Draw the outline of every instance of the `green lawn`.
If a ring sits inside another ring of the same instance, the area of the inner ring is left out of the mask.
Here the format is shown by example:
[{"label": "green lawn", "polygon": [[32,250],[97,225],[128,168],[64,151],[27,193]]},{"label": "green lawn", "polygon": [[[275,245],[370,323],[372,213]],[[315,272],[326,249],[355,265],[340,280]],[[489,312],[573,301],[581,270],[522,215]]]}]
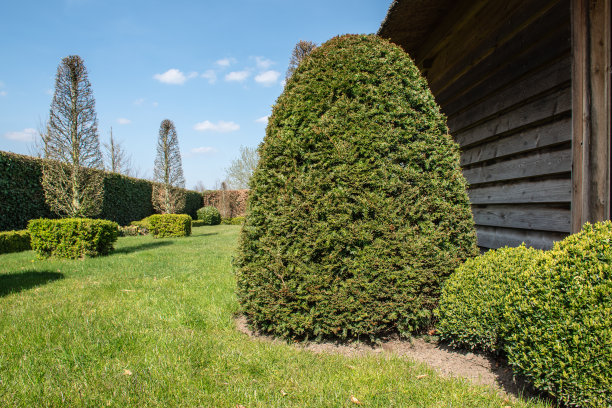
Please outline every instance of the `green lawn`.
[{"label": "green lawn", "polygon": [[546,405],[527,401],[509,404],[486,388],[472,386],[464,381],[443,379],[425,367],[400,358],[381,355],[349,358],[336,355],[316,355],[282,343],[270,343],[253,340],[235,330],[233,316],[238,310],[230,262],[240,229],[235,226],[195,227],[191,237],[155,240],[149,236],[119,238],[114,255],[82,261],[36,260],[32,251],[0,256],[0,407],[87,406],[144,407],[148,406],[215,407],[328,407],[357,406],[349,401],[352,394],[367,407],[541,407]]}]

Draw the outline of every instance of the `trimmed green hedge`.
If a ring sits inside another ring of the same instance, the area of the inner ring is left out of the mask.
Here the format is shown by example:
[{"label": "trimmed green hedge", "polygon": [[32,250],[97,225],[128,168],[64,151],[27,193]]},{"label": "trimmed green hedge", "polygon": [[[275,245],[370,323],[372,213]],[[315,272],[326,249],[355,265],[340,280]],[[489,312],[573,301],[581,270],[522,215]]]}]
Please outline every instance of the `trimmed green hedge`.
[{"label": "trimmed green hedge", "polygon": [[221,216],[219,211],[216,207],[210,206],[206,206],[198,209],[197,214],[198,220],[203,221],[204,225],[217,225],[221,223]]},{"label": "trimmed green hedge", "polygon": [[149,217],[150,231],[155,238],[174,237],[191,236],[191,229],[192,219],[189,215],[183,214],[156,214]]},{"label": "trimmed green hedge", "polygon": [[437,332],[441,340],[446,341],[455,346],[497,352],[501,347],[500,328],[504,311],[507,305],[509,291],[515,291],[520,283],[519,277],[543,256],[543,251],[522,246],[514,248],[503,248],[488,251],[484,255],[469,259],[456,270],[444,284],[439,306],[436,312],[439,320],[436,326]]},{"label": "trimmed green hedge", "polygon": [[[2,207],[0,214],[0,230],[16,230],[25,228],[30,219],[43,218],[59,218],[49,208],[45,202],[44,191],[40,182],[42,175],[42,159],[0,151],[0,200]],[[147,180],[137,179],[114,173],[104,172],[104,197],[102,213],[97,217],[117,222],[121,225],[127,225],[132,221],[144,218],[154,213],[151,200],[153,183]],[[201,194],[196,192],[187,190],[184,212],[195,218],[197,209],[203,206],[203,198]]]},{"label": "trimmed green hedge", "polygon": [[102,212],[100,218],[114,221],[121,225],[128,225],[132,221],[144,218],[154,213],[153,207],[151,202],[152,190],[152,183],[146,180],[136,179],[113,173],[106,173],[104,180],[104,199]]},{"label": "trimmed green hedge", "polygon": [[405,336],[430,327],[443,282],[465,259],[477,255],[476,236],[464,178],[459,163],[459,147],[448,133],[445,119],[418,68],[401,48],[373,35],[347,35],[332,39],[314,50],[300,65],[287,83],[271,114],[263,143],[259,148],[260,159],[250,183],[249,205],[236,256],[237,294],[242,308],[250,322],[260,331],[284,337],[335,338],[377,338],[396,331]]},{"label": "trimmed green hedge", "polygon": [[612,222],[608,221],[592,225],[586,224],[581,232],[570,236],[557,244],[533,270],[522,274],[519,290],[510,291],[502,321],[504,346],[509,362],[516,372],[526,376],[537,388],[548,392],[569,406],[596,407],[612,407]]},{"label": "trimmed green hedge", "polygon": [[0,232],[0,254],[16,252],[26,251],[31,249],[29,232],[26,230],[20,230],[18,231],[12,231]]},{"label": "trimmed green hedge", "polygon": [[224,218],[221,220],[221,224],[228,225],[243,225],[245,218],[244,216],[236,216],[238,217],[228,218]]},{"label": "trimmed green hedge", "polygon": [[515,372],[528,378],[537,389],[550,393],[564,405],[586,407],[612,407],[612,221],[607,221],[593,225],[585,224],[582,231],[558,242],[551,251],[539,251],[522,247],[501,249],[489,252],[462,265],[446,283],[440,303],[438,330],[442,338],[458,345],[500,351],[506,355]]},{"label": "trimmed green hedge", "polygon": [[45,258],[52,257],[74,259],[104,255],[110,253],[118,236],[118,224],[114,222],[105,220],[81,218],[68,218],[64,219],[41,219],[31,220],[28,224],[28,229],[31,239],[31,246],[39,258]]},{"label": "trimmed green hedge", "polygon": [[56,218],[45,202],[44,191],[40,182],[42,175],[42,160],[0,151],[0,201],[1,205],[0,216],[0,230],[20,230],[26,228],[29,220],[36,218]]}]

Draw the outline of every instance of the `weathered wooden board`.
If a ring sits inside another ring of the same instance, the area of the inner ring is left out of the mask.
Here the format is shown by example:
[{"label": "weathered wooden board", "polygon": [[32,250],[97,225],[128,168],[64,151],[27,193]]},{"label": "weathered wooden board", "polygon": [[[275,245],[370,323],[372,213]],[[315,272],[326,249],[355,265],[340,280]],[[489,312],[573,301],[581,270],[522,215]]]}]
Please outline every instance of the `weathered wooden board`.
[{"label": "weathered wooden board", "polygon": [[490,248],[498,248],[504,246],[518,246],[524,242],[527,246],[542,249],[550,249],[556,241],[560,241],[567,236],[567,234],[552,232],[528,230],[519,230],[495,227],[477,226],[478,245],[481,247]]},{"label": "weathered wooden board", "polygon": [[569,86],[556,92],[521,106],[514,110],[502,114],[472,128],[459,132],[451,132],[461,147],[464,148],[487,140],[508,132],[515,130],[520,131],[522,127],[530,125],[540,121],[547,120],[554,116],[566,113],[571,110],[571,90]]},{"label": "weathered wooden board", "polygon": [[[560,30],[569,21],[569,11],[566,5],[561,5],[562,1],[547,1],[511,2],[504,6],[502,2],[489,2],[489,6],[481,11],[481,18],[486,19],[486,24],[475,18],[462,34],[454,37],[452,42],[443,51],[427,57],[431,64],[430,69],[425,69],[431,88],[443,104],[447,102],[451,96],[462,92],[467,84],[476,82],[500,69],[511,60],[536,48],[541,52],[554,51],[566,46],[559,44],[559,35],[565,35],[569,44],[569,26],[563,30],[568,34],[560,34]],[[552,51],[542,45],[552,37],[557,37],[556,46],[551,44]],[[525,67],[519,70],[519,76],[531,68]]]},{"label": "weathered wooden board", "polygon": [[461,165],[463,166],[497,158],[502,158],[520,153],[532,151],[543,148],[567,143],[571,141],[572,132],[571,127],[571,117],[569,115],[551,123],[546,123],[538,127],[533,128],[529,128],[516,134],[474,147],[463,151],[461,155]]},{"label": "weathered wooden board", "polygon": [[611,5],[609,0],[572,0],[573,36],[574,49],[573,58],[573,118],[574,151],[573,192],[572,202],[573,212],[572,230],[578,232],[586,221],[595,222],[610,218],[612,188],[610,184],[611,150],[611,70],[612,38]]},{"label": "weathered wooden board", "polygon": [[469,197],[472,204],[504,204],[527,203],[569,203],[571,198],[571,180],[568,178],[520,182],[514,183],[499,184],[477,188],[475,187],[468,190]]},{"label": "weathered wooden board", "polygon": [[571,62],[570,58],[564,58],[534,73],[487,97],[465,110],[448,118],[448,126],[454,132],[458,132],[467,127],[487,120],[505,111],[515,109],[519,106],[542,96],[541,94],[555,88],[569,87],[571,78]]},{"label": "weathered wooden board", "polygon": [[529,205],[494,205],[481,208],[477,207],[472,208],[475,224],[482,226],[490,226],[520,229],[548,231],[570,233],[571,227],[571,212],[569,208],[560,208]]},{"label": "weathered wooden board", "polygon": [[569,173],[571,170],[571,164],[572,152],[568,145],[568,148],[561,150],[542,153],[538,151],[526,156],[490,164],[483,164],[470,168],[464,170],[463,173],[470,185],[525,178],[563,173]]}]

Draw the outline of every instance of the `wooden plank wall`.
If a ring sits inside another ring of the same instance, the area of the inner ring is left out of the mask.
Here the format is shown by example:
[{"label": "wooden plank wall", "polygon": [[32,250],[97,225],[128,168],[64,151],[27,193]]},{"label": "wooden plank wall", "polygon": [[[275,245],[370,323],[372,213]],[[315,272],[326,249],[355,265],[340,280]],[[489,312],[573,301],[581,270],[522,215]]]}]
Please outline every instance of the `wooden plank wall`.
[{"label": "wooden plank wall", "polygon": [[470,187],[469,192],[477,229],[479,245],[483,248],[495,248],[506,245],[515,246],[523,242],[536,248],[549,248],[554,241],[561,239],[571,231],[572,109],[571,76],[571,22],[569,1],[470,1],[459,1],[454,9],[430,37],[412,56],[428,79],[431,88],[448,119],[449,129],[462,148],[461,164]]}]

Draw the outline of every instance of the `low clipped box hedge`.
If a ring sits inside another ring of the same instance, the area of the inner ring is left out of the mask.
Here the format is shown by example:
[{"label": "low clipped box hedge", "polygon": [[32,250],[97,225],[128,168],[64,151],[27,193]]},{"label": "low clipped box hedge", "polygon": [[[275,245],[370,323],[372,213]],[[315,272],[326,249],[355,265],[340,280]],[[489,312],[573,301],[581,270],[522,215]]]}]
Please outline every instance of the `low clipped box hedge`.
[{"label": "low clipped box hedge", "polygon": [[104,255],[109,254],[113,248],[113,244],[118,238],[118,224],[114,222],[105,220],[80,218],[53,219],[39,219],[31,220],[28,224],[28,229],[31,239],[31,246],[39,258],[47,258],[52,257],[74,259]]},{"label": "low clipped box hedge", "polygon": [[17,252],[26,251],[31,249],[29,232],[26,230],[20,230],[16,231],[12,231],[0,232],[0,254],[10,253]]},{"label": "low clipped box hedge", "polygon": [[436,313],[439,320],[436,327],[440,339],[458,347],[496,352],[500,350],[502,343],[500,332],[504,310],[508,302],[507,298],[510,291],[517,290],[522,274],[531,269],[535,263],[543,257],[543,251],[522,246],[514,248],[502,248],[489,251],[478,257],[469,259],[456,270],[444,284],[439,306]]},{"label": "low clipped box hedge", "polygon": [[221,222],[221,216],[219,211],[216,207],[210,206],[206,206],[197,210],[197,214],[198,220],[202,221],[202,225],[219,225]]},{"label": "low clipped box hedge", "polygon": [[241,225],[244,223],[245,217],[243,216],[239,216],[235,217],[229,218],[224,218],[221,220],[221,224],[226,225]]},{"label": "low clipped box hedge", "polygon": [[546,253],[545,259],[537,265],[532,273],[525,273],[521,276],[522,282],[518,290],[510,292],[502,320],[505,352],[515,371],[525,376],[539,389],[548,392],[568,406],[595,407],[612,407],[612,222],[607,221],[593,225],[586,224],[581,232],[574,234],[555,244],[554,248]]},{"label": "low clipped box hedge", "polygon": [[466,259],[477,254],[475,231],[464,179],[460,168],[458,144],[449,135],[445,119],[418,68],[401,48],[375,35],[348,35],[334,38],[319,47],[304,59],[288,81],[270,116],[264,140],[259,149],[260,159],[251,179],[248,208],[235,260],[238,298],[249,323],[262,332],[289,338],[379,338],[390,333],[405,335],[427,329],[431,324],[443,281]]},{"label": "low clipped box hedge", "polygon": [[188,215],[184,214],[156,214],[148,217],[151,232],[155,238],[176,237],[182,237],[191,235],[192,218]]}]

